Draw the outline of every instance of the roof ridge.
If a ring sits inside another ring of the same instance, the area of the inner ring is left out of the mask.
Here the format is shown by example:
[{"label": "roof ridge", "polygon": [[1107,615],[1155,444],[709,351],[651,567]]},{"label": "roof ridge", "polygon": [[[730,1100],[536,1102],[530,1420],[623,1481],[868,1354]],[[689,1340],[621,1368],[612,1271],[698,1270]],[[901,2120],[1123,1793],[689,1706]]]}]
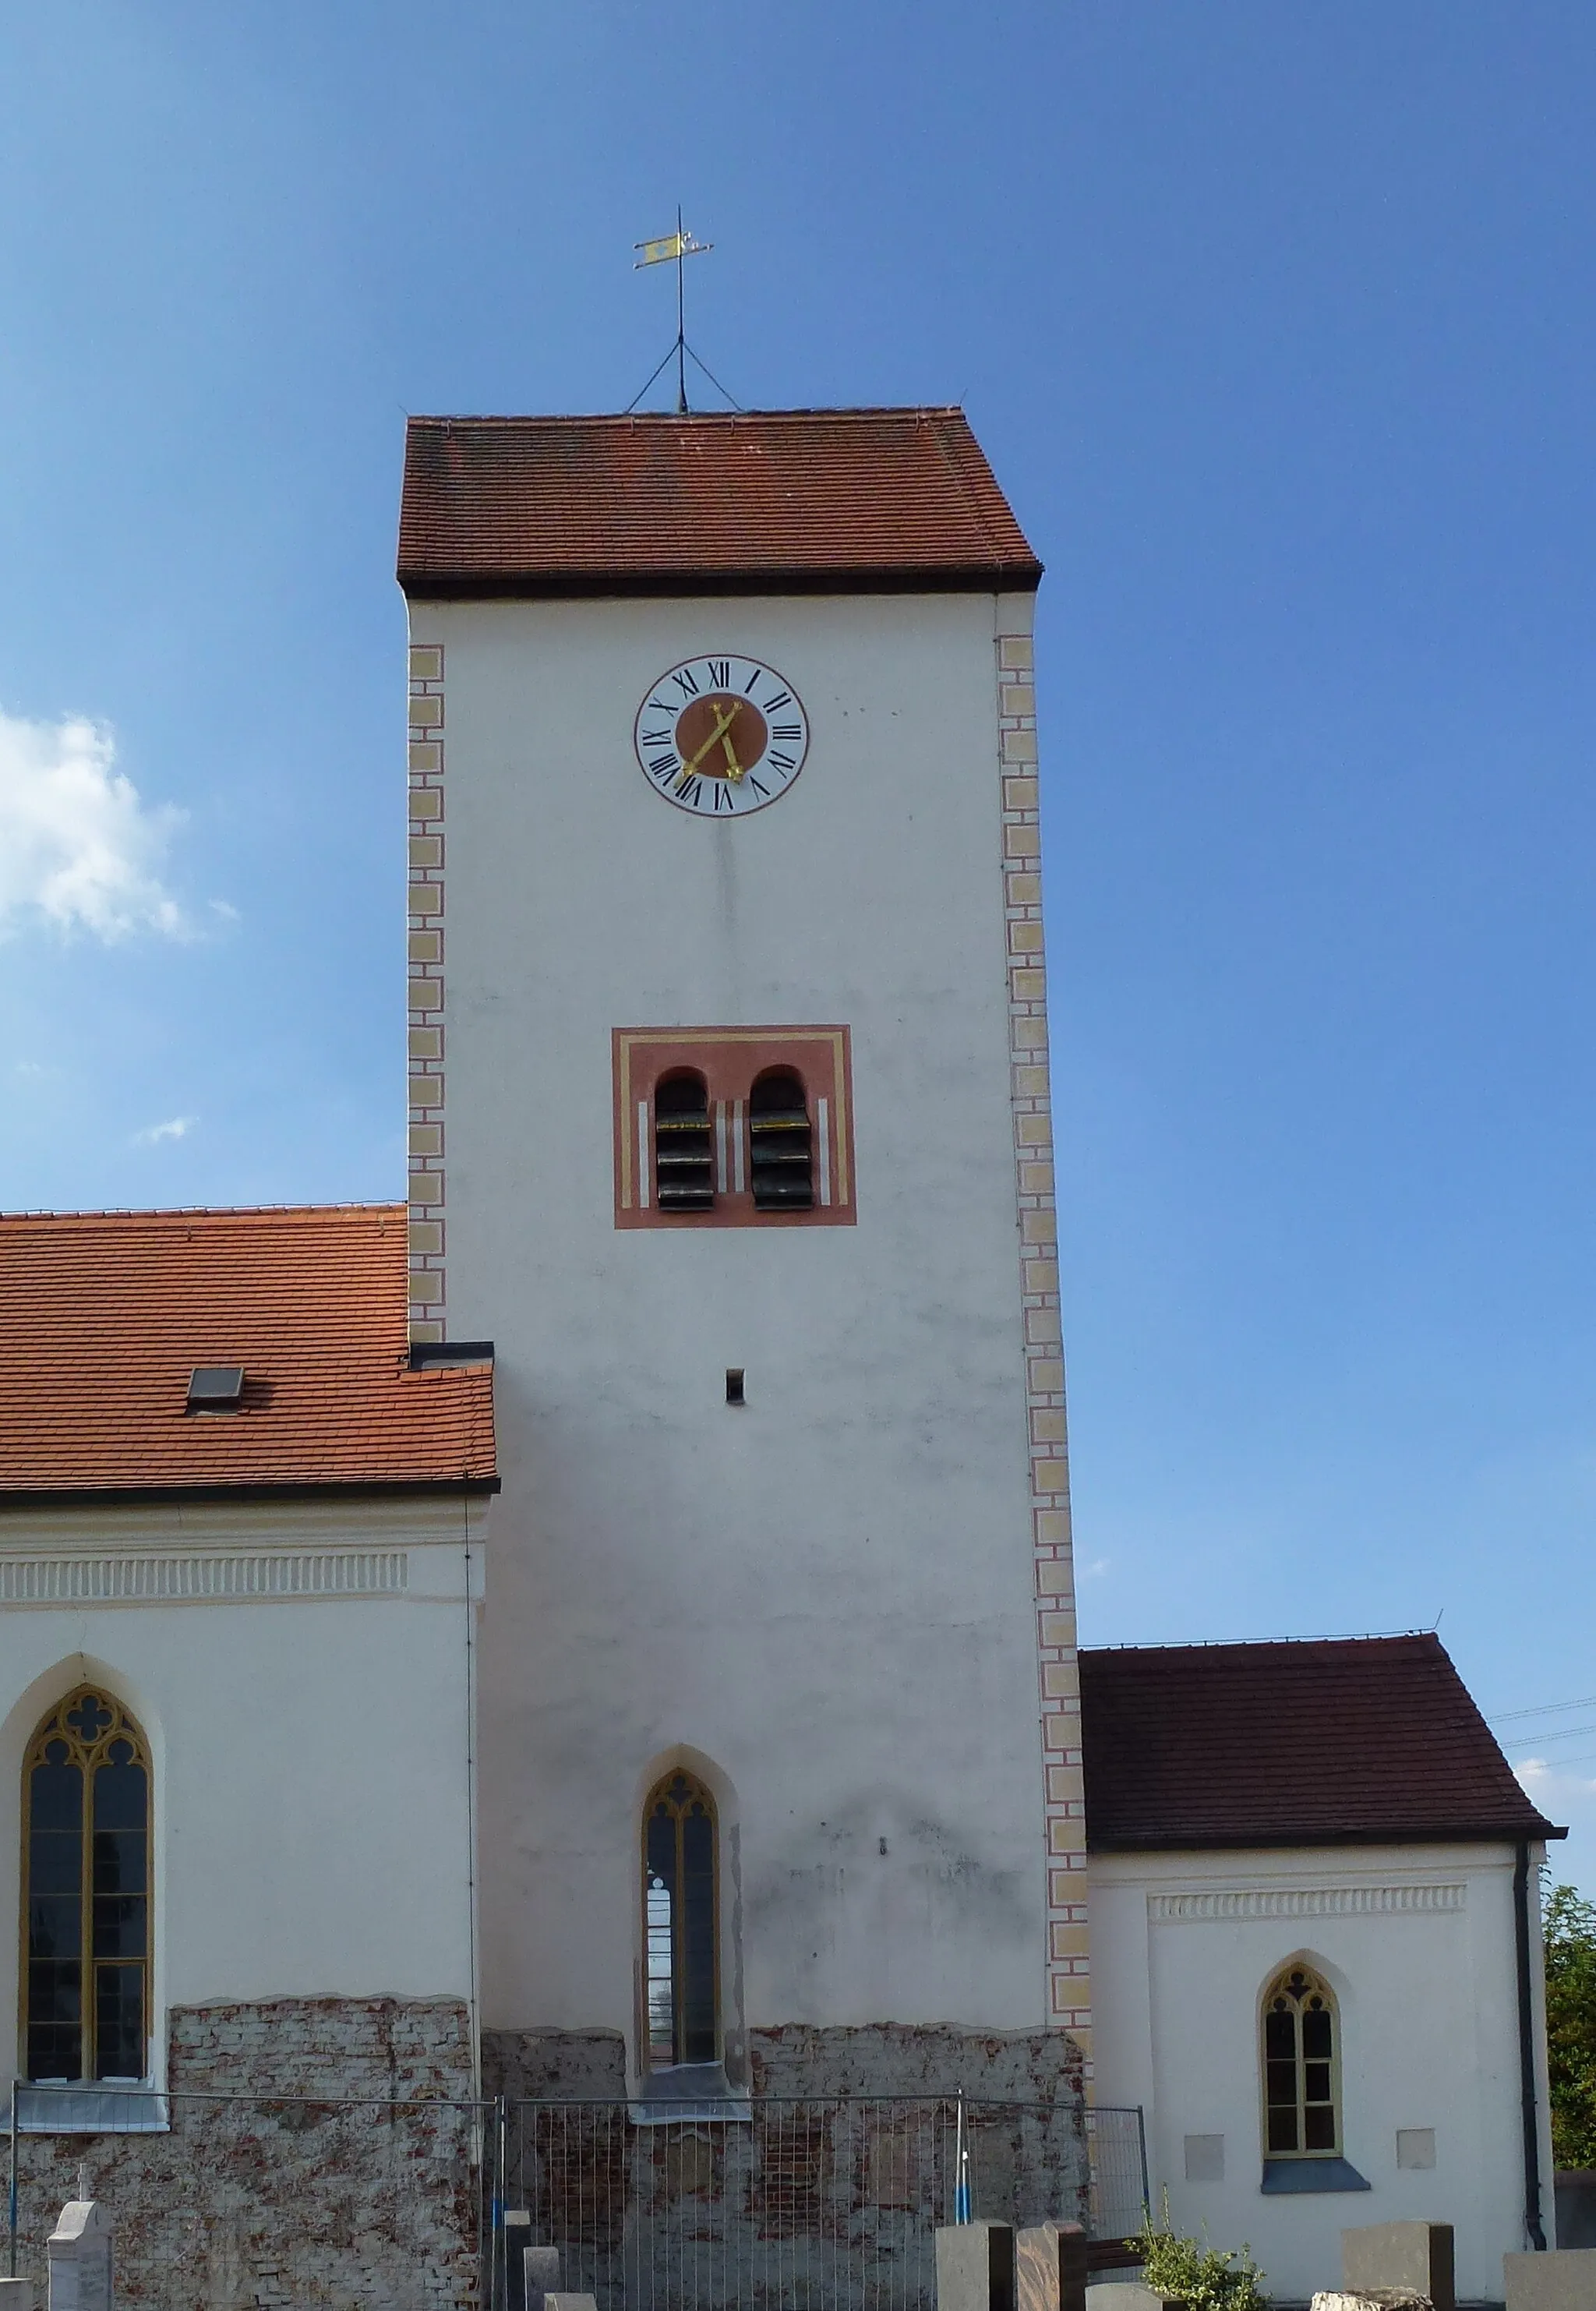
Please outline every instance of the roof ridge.
[{"label": "roof ridge", "polygon": [[402,1199],[384,1200],[299,1204],[209,1205],[181,1207],[81,1208],[33,1208],[0,1212],[0,1227],[62,1221],[192,1220],[196,1218],[276,1217],[287,1217],[327,1218],[353,1214],[402,1215],[407,1208]]},{"label": "roof ridge", "polygon": [[901,405],[804,406],[784,408],[675,412],[545,412],[414,413],[407,415],[407,425],[481,425],[494,426],[564,424],[636,427],[652,425],[673,429],[695,424],[734,426],[750,422],[788,418],[842,419],[876,419],[891,416],[920,418],[964,414],[958,404],[904,404]]}]

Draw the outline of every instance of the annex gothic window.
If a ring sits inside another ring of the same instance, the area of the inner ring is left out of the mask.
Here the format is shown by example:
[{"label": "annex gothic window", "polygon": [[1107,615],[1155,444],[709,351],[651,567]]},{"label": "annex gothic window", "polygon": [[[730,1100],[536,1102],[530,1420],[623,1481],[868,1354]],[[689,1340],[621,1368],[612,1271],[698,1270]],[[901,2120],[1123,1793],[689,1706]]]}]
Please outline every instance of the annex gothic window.
[{"label": "annex gothic window", "polygon": [[748,1124],[752,1194],[755,1208],[759,1211],[807,1209],[814,1204],[810,1117],[805,1086],[798,1072],[789,1068],[773,1068],[759,1076],[750,1093]]},{"label": "annex gothic window", "polygon": [[658,1207],[666,1211],[708,1211],[714,1205],[714,1163],[707,1086],[702,1075],[681,1070],[666,1076],[657,1084],[654,1097],[654,1171]]},{"label": "annex gothic window", "polygon": [[1263,2001],[1262,2028],[1266,2158],[1336,2156],[1340,2150],[1339,2112],[1339,2023],[1333,1994],[1323,1980],[1304,1966],[1292,1965],[1273,1981]]},{"label": "annex gothic window", "polygon": [[643,1858],[647,2065],[650,2070],[718,2061],[718,1832],[713,1800],[702,1783],[677,1769],[656,1785],[644,1807]]},{"label": "annex gothic window", "polygon": [[77,1689],[46,1718],[26,1751],[22,1795],[22,1863],[25,1934],[23,2002],[27,2076],[34,2080],[137,2080],[146,2072],[149,2019],[150,1783],[148,1748],[134,1721],[113,1698],[94,1687]]}]

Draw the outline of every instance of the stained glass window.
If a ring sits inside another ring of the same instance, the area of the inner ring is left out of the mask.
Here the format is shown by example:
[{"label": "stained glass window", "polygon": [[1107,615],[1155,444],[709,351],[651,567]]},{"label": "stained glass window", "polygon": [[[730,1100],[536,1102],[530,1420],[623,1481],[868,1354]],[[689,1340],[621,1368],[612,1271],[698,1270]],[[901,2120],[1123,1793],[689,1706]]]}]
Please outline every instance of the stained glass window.
[{"label": "stained glass window", "polygon": [[717,1827],[712,1798],[699,1781],[678,1769],[656,1786],[647,1803],[644,1824],[644,1914],[648,2067],[655,2069],[693,2062],[712,2062],[719,2059],[717,1960],[718,1883]]},{"label": "stained glass window", "polygon": [[147,2071],[150,1866],[149,1766],[147,1746],[135,1722],[114,1699],[95,1689],[81,1688],[48,1715],[30,1745],[23,1771],[23,1863],[26,1932],[24,2003],[28,2077],[34,2080],[141,2079]]},{"label": "stained glass window", "polygon": [[1278,1977],[1266,1995],[1262,2012],[1266,2156],[1273,2157],[1337,2155],[1339,2149],[1338,2103],[1339,2066],[1338,2024],[1333,1993],[1323,1981],[1306,1967],[1293,1965]]}]

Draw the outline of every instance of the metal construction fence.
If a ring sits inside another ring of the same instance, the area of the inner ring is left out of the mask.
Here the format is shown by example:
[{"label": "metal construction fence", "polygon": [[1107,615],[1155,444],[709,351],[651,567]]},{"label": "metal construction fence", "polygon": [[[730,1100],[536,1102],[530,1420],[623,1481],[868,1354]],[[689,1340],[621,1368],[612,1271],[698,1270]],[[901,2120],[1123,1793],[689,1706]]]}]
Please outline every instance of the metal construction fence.
[{"label": "metal construction fence", "polygon": [[506,2217],[495,2232],[493,2302],[520,2311],[519,2244],[548,2244],[559,2249],[561,2286],[594,2296],[601,2311],[928,2311],[935,2301],[935,2230],[969,2219],[1080,2220],[1098,2238],[1119,2241],[1139,2228],[1147,2191],[1139,2110],[1093,2110],[1084,2141],[1077,2106],[953,2097],[767,2097],[675,2115],[616,2102],[507,2103],[501,2113],[495,2193]]},{"label": "metal construction fence", "polygon": [[534,2243],[558,2250],[562,2289],[593,2293],[603,2311],[932,2311],[937,2228],[965,2219],[1080,2220],[1105,2244],[1139,2228],[1147,2189],[1140,2111],[1095,2108],[1081,2121],[1078,2106],[948,2097],[759,2097],[673,2111],[626,2102],[411,2100],[22,2087],[13,2093],[10,2142],[9,2269],[41,2281],[45,2241],[64,2202],[83,2190],[103,2201],[115,2228],[118,2299],[173,2311],[353,2310],[524,2311],[522,2249]]}]

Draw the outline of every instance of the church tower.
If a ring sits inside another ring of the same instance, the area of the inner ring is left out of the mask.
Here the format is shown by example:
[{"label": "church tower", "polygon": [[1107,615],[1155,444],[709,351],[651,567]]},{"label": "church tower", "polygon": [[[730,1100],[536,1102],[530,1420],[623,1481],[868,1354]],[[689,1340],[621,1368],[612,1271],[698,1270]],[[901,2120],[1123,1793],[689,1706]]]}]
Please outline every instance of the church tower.
[{"label": "church tower", "polygon": [[488,2080],[515,2090],[653,2097],[949,2087],[1015,2094],[1075,2080],[1087,2040],[1085,1856],[1046,1039],[1031,621],[1040,569],[959,410],[934,408],[610,418],[416,419],[409,426],[398,574],[410,606],[410,1096],[413,1339],[494,1342],[500,1470],[479,1644],[481,2005]]}]

